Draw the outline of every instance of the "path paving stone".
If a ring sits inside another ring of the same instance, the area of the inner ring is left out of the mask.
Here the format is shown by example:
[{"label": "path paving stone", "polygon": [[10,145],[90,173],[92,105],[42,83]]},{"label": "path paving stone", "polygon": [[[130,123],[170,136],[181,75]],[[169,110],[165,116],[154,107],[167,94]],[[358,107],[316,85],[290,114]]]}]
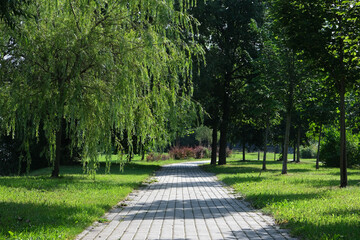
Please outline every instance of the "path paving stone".
[{"label": "path paving stone", "polygon": [[166,240],[175,239],[197,240],[246,239],[256,240],[273,239],[279,240],[292,239],[287,231],[278,227],[272,218],[252,209],[245,201],[237,199],[228,188],[224,187],[213,174],[202,171],[198,166],[200,162],[174,164],[165,166],[155,174],[155,182],[140,190],[135,191],[129,195],[127,201],[121,203],[122,207],[112,209],[105,217],[109,222],[95,224],[87,229],[75,239],[80,240],[105,239],[141,240],[160,239]]}]

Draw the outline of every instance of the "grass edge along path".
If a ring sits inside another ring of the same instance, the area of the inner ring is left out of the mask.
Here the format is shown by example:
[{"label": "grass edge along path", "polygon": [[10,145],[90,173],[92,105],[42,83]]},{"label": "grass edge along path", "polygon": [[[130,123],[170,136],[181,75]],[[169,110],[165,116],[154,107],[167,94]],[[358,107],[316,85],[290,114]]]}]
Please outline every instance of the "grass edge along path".
[{"label": "grass edge along path", "polygon": [[61,169],[61,177],[58,179],[50,179],[51,168],[41,169],[33,172],[27,177],[0,177],[0,239],[73,239],[87,227],[96,221],[102,222],[107,220],[101,218],[106,212],[123,200],[135,189],[139,188],[145,180],[163,165],[180,161],[169,161],[149,162],[135,161],[126,165],[124,171],[121,173],[119,166],[113,165],[111,168],[111,174],[105,174],[105,168],[101,167],[96,176],[95,182],[90,176],[83,174],[83,169],[79,166],[63,166]]},{"label": "grass edge along path", "polygon": [[302,163],[289,163],[289,172],[286,176],[281,174],[281,162],[268,161],[268,170],[260,173],[262,161],[239,161],[240,156],[235,156],[228,160],[227,165],[221,166],[213,166],[207,165],[201,166],[204,170],[215,173],[219,180],[230,186],[238,193],[239,193],[257,209],[261,209],[264,213],[272,215],[277,223],[286,228],[290,229],[292,235],[304,239],[360,239],[360,170],[349,169],[349,187],[344,189],[339,188],[339,169],[335,168],[325,168],[323,167],[319,170],[315,170],[315,160],[302,160]]}]

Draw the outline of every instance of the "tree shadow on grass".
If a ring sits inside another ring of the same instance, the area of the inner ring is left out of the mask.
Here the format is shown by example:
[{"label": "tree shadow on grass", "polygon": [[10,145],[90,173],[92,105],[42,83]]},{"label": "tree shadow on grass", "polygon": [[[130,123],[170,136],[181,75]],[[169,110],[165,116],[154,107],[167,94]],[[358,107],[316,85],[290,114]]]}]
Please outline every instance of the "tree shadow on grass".
[{"label": "tree shadow on grass", "polygon": [[86,179],[82,177],[76,177],[72,176],[58,179],[52,179],[40,177],[22,178],[10,178],[0,179],[0,186],[1,186],[13,189],[15,188],[20,189],[24,189],[32,191],[40,190],[45,192],[48,191],[50,192],[58,190],[66,190],[70,188],[85,189],[91,190],[100,189],[104,190],[109,189],[116,187],[120,188],[125,187],[136,188],[140,186],[140,184],[129,180],[129,181],[118,182],[114,181],[94,181],[90,179]]},{"label": "tree shadow on grass", "polygon": [[[281,170],[277,169],[269,168],[266,170],[261,170],[261,166],[258,167],[248,166],[250,164],[243,164],[239,165],[233,165],[222,167],[206,165],[202,166],[204,170],[212,172],[216,174],[244,174],[263,173],[267,172],[272,173],[281,173]],[[313,171],[311,169],[299,168],[292,167],[288,169],[288,173],[302,173],[309,172]]]},{"label": "tree shadow on grass", "polygon": [[[72,229],[76,228],[80,231],[93,222],[96,218],[96,216],[100,216],[110,208],[102,205],[89,207],[83,206],[69,206],[65,204],[58,205],[52,204],[21,203],[7,202],[0,202],[0,239],[8,239],[10,231],[16,234],[20,233],[30,235],[36,233],[41,233],[45,235],[43,239],[52,239],[52,237],[46,235],[55,234],[60,230],[59,236],[60,235],[65,233],[61,233],[61,229]],[[69,239],[69,236],[65,236],[63,235],[61,239]],[[29,239],[24,235],[22,239]]]},{"label": "tree shadow on grass", "polygon": [[[54,191],[60,189],[66,189],[70,186],[76,185],[77,189],[109,189],[115,187],[125,187],[136,188],[140,186],[140,183],[134,181],[130,176],[139,175],[146,175],[151,174],[154,170],[158,169],[158,166],[152,165],[146,167],[136,164],[132,164],[128,166],[125,166],[125,170],[121,171],[118,165],[117,168],[113,168],[111,175],[107,174],[104,174],[106,168],[101,167],[95,180],[87,174],[83,174],[83,170],[81,166],[63,166],[61,169],[61,177],[53,179],[49,177],[46,170],[42,171],[42,175],[38,175],[26,177],[0,177],[0,186],[12,188],[24,188],[28,190],[33,190]],[[114,177],[119,176],[126,176],[121,181],[111,180],[112,174]],[[99,176],[108,176],[109,180],[102,180]],[[48,169],[49,174],[52,169]]]},{"label": "tree shadow on grass", "polygon": [[360,238],[360,225],[359,221],[354,222],[354,221],[350,222],[339,220],[331,223],[327,222],[304,221],[296,219],[290,219],[285,225],[289,228],[294,235],[300,236],[304,239],[312,239],[316,240],[331,239],[338,239],[359,240]]}]

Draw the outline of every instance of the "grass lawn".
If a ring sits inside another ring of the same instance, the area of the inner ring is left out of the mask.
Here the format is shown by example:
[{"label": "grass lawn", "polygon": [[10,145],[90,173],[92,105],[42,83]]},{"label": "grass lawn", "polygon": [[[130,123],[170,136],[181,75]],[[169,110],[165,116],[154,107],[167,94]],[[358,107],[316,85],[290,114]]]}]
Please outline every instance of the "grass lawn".
[{"label": "grass lawn", "polygon": [[126,197],[133,189],[138,187],[161,165],[180,161],[169,160],[149,163],[145,162],[135,161],[125,166],[124,172],[119,171],[119,166],[112,166],[111,170],[111,174],[104,174],[104,167],[102,167],[96,176],[95,182],[91,177],[82,174],[82,170],[81,166],[65,167],[60,168],[61,176],[59,179],[50,179],[51,169],[43,169],[33,172],[27,177],[0,177],[0,239],[72,239],[92,223],[97,220],[102,221],[101,216],[113,206]]},{"label": "grass lawn", "polygon": [[[268,161],[267,165],[268,171],[260,173],[262,162],[254,160],[243,162],[238,160],[242,159],[242,155],[236,153],[228,160],[227,165],[214,167],[208,165],[204,166],[205,170],[216,173],[219,179],[231,186],[238,192],[239,192],[256,208],[262,209],[266,213],[273,215],[276,221],[284,227],[289,228],[294,236],[301,237],[305,239],[360,239],[360,170],[349,169],[348,174],[349,184],[347,188],[341,189],[338,187],[340,182],[339,169],[322,167],[318,170],[315,169],[315,159],[304,160],[300,163],[288,163],[288,175],[281,175],[282,162]],[[246,159],[257,159],[257,153],[247,155]]]}]

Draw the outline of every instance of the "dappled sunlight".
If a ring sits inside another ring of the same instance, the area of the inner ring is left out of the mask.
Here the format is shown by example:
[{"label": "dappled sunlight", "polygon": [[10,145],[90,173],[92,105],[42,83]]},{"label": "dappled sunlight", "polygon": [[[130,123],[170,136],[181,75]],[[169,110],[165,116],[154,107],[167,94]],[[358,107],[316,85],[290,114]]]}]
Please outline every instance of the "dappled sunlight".
[{"label": "dappled sunlight", "polygon": [[[267,162],[268,171],[261,171],[262,162],[253,160],[244,162],[235,160],[230,160],[226,166],[214,166],[206,165],[202,167],[206,170],[215,173],[220,180],[231,186],[255,207],[260,208],[264,211],[274,216],[276,221],[281,224],[290,228],[292,232],[307,239],[322,239],[327,237],[321,233],[326,232],[327,236],[343,235],[347,239],[356,239],[360,234],[360,170],[353,169],[349,169],[349,184],[347,188],[339,188],[339,169],[322,167],[318,170],[315,169],[314,160],[304,160],[302,164],[292,163],[288,165],[288,174],[281,175],[282,162]],[[328,226],[337,226],[332,228]]]}]

